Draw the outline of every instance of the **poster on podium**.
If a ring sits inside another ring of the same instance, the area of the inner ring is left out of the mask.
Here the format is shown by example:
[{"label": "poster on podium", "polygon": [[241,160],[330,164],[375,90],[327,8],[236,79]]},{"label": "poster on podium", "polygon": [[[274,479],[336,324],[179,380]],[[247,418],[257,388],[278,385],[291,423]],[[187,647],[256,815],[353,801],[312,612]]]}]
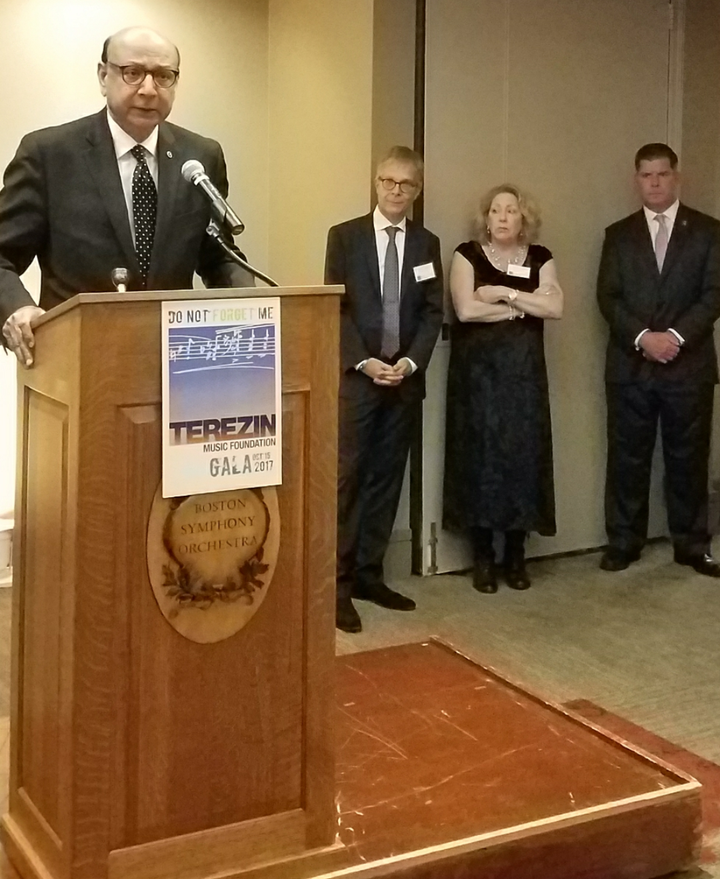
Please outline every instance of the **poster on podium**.
[{"label": "poster on podium", "polygon": [[162,493],[167,498],[222,491],[278,485],[282,483],[282,460],[280,306],[280,297],[248,299],[200,300],[162,303],[163,432]]}]

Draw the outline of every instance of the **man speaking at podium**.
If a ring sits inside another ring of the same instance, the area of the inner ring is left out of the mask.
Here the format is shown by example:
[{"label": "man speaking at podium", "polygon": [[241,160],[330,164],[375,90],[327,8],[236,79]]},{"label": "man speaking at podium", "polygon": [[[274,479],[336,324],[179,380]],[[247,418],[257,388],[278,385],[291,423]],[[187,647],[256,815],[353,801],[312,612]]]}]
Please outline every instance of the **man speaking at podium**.
[{"label": "man speaking at podium", "polygon": [[[237,265],[206,232],[212,208],[199,189],[180,175],[184,162],[197,159],[224,198],[228,188],[224,157],[219,143],[164,121],[173,107],[181,62],[177,48],[159,33],[143,27],[125,28],[106,40],[97,73],[106,108],[94,115],[26,135],[7,169],[0,197],[0,323],[5,343],[25,366],[33,365],[31,320],[77,293],[113,291],[112,271],[117,268],[127,269],[129,290],[192,288],[193,274],[197,271],[207,287],[251,286],[251,275]],[[36,306],[19,278],[37,256],[41,271],[40,307]]]}]

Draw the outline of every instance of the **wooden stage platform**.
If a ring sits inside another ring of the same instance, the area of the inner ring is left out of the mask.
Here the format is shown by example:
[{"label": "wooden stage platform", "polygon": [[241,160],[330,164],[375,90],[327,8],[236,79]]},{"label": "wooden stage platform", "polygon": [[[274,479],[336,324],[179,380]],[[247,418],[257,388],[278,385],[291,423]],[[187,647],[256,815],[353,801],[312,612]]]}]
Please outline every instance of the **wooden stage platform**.
[{"label": "wooden stage platform", "polygon": [[[337,800],[340,839],[346,850],[333,858],[335,866],[318,870],[318,860],[311,858],[233,869],[232,879],[330,879],[392,877],[407,879],[651,879],[694,864],[700,843],[700,784],[689,776],[644,753],[559,706],[540,699],[440,643],[432,641],[338,657],[337,662]],[[0,854],[0,879],[17,879],[17,875]],[[192,875],[190,864],[181,875]]]},{"label": "wooden stage platform", "polygon": [[692,866],[700,845],[700,785],[696,780],[603,731],[561,707],[542,700],[436,641],[338,657],[337,698],[339,710],[337,783],[341,839],[348,848],[353,864],[332,876],[476,879],[647,879]]}]

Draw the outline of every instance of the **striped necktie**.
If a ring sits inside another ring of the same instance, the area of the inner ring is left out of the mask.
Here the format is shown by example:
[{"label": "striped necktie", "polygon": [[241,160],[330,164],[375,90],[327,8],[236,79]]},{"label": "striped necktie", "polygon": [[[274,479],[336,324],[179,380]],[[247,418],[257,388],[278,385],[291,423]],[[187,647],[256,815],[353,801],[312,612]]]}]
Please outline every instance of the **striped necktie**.
[{"label": "striped necktie", "polygon": [[668,245],[669,235],[668,237],[667,218],[664,214],[657,214],[654,219],[658,222],[658,229],[655,241],[655,253],[658,270],[662,271],[664,261]]},{"label": "striped necktie", "polygon": [[386,358],[391,358],[398,352],[400,344],[399,336],[400,304],[399,262],[396,242],[395,238],[399,230],[397,226],[389,226],[384,231],[390,236],[385,258],[382,293],[383,297],[383,326],[381,355]]}]

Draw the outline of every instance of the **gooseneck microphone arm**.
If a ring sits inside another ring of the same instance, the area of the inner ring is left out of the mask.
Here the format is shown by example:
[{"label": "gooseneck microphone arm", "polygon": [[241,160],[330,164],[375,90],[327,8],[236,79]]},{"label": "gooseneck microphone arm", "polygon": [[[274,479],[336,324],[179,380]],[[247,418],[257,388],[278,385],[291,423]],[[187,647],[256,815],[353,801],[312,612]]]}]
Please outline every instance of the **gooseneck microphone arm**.
[{"label": "gooseneck microphone arm", "polygon": [[211,220],[206,231],[208,235],[216,240],[230,258],[237,264],[251,273],[254,277],[263,281],[271,287],[277,287],[280,285],[267,275],[252,266],[245,260],[231,247],[227,243],[223,238],[221,233],[220,228],[215,220]]},{"label": "gooseneck microphone arm", "polygon": [[192,159],[187,161],[182,165],[181,172],[184,179],[199,188],[208,199],[215,217],[210,222],[206,231],[208,235],[216,240],[225,252],[234,262],[251,273],[254,277],[263,281],[273,288],[279,286],[273,279],[253,267],[229,245],[222,235],[221,228],[229,230],[233,235],[241,234],[245,228],[242,222],[206,174],[204,166],[198,160]]},{"label": "gooseneck microphone arm", "polygon": [[191,159],[182,164],[181,173],[184,179],[196,186],[205,194],[219,223],[227,228],[234,235],[242,234],[245,227],[241,220],[209,178],[202,163],[197,160]]}]

